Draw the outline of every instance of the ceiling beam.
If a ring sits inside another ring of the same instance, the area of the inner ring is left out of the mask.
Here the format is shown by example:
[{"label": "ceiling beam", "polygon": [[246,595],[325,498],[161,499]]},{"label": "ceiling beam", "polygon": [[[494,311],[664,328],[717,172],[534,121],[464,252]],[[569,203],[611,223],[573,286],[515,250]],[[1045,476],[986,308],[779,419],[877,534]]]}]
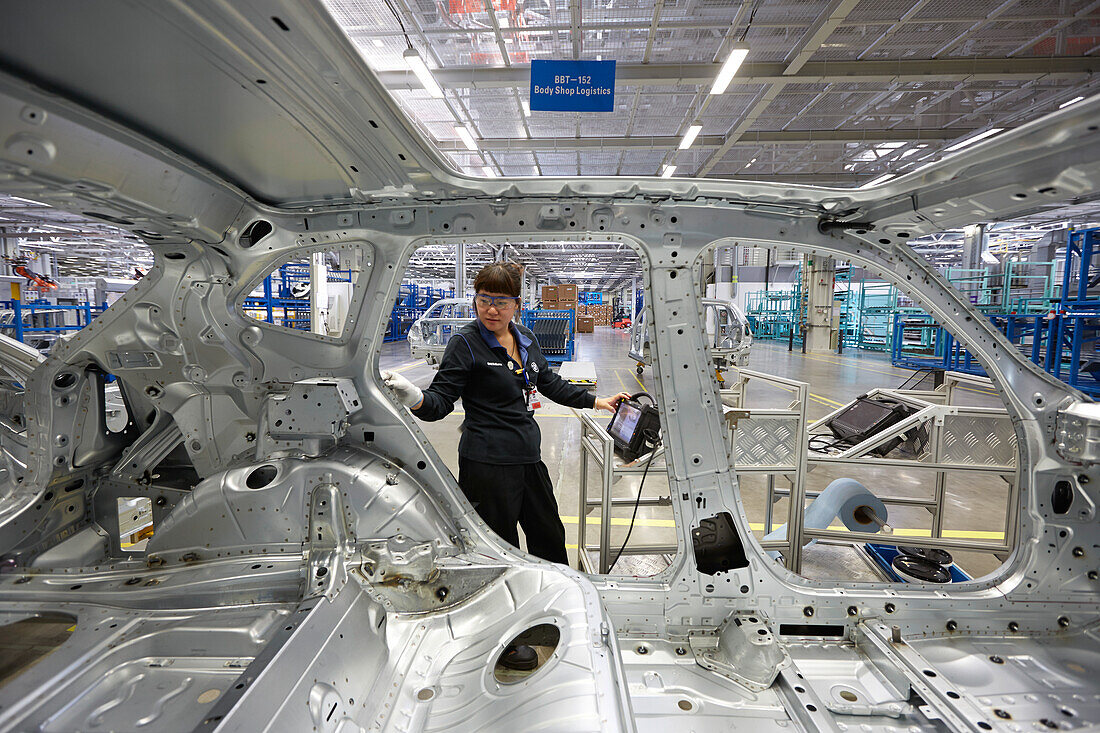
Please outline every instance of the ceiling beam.
[{"label": "ceiling beam", "polygon": [[[755,85],[782,81],[791,83],[908,82],[980,80],[1031,80],[1039,78],[1084,78],[1100,70],[1100,59],[1087,57],[964,58],[804,62],[795,72],[785,75],[784,71],[791,65],[784,62],[765,62],[745,63],[732,80],[732,85]],[[639,85],[650,86],[698,85],[712,83],[721,63],[662,64],[621,63],[616,65],[616,83],[618,87]],[[527,65],[505,68],[477,67],[450,67],[432,70],[436,80],[446,89],[491,88],[530,86],[530,69]],[[411,71],[378,71],[381,80],[389,89],[419,89],[420,85]]]},{"label": "ceiling beam", "polygon": [[[858,143],[936,141],[955,140],[980,128],[910,129],[905,128],[870,130],[851,129],[833,130],[812,130],[750,131],[743,134],[729,146],[757,146],[763,144],[806,144],[828,142]],[[578,149],[599,149],[606,150],[643,148],[650,149],[677,148],[681,136],[633,136],[629,137],[551,137],[526,139],[514,138],[482,138],[477,141],[480,149],[504,152],[571,152]],[[693,148],[718,148],[728,143],[725,135],[702,135],[696,138]],[[447,152],[466,150],[460,140],[445,140],[436,143],[440,150]]]},{"label": "ceiling beam", "polygon": [[816,21],[807,29],[805,42],[785,68],[783,74],[789,76],[796,74],[820,48],[823,43],[830,37],[839,25],[855,7],[859,0],[835,0],[828,9],[820,15]]},{"label": "ceiling beam", "polygon": [[1040,41],[1054,33],[1065,28],[1073,23],[1085,18],[1089,18],[1100,6],[1100,0],[1098,0],[1074,12],[1073,18],[1066,19],[1059,22],[1010,52],[1006,56],[1013,57],[1030,48]]},{"label": "ceiling beam", "polygon": [[780,80],[768,87],[741,119],[739,123],[730,131],[725,140],[707,159],[698,169],[695,174],[698,178],[709,174],[731,148],[739,142],[744,134],[754,124],[756,120],[783,90],[788,82]]},{"label": "ceiling beam", "polygon": [[[922,16],[918,17],[908,12],[898,20],[880,20],[871,22],[864,20],[846,20],[838,24],[838,28],[851,27],[860,28],[887,25],[918,25],[933,26],[946,24],[977,23],[989,20],[989,15]],[[661,30],[701,30],[726,31],[730,22],[722,20],[706,20],[701,18],[662,19],[660,25]],[[650,23],[647,19],[607,21],[583,21],[580,28],[585,31],[639,31],[649,29]],[[343,29],[353,41],[391,38],[404,39],[400,29],[380,29],[376,22],[369,25],[349,25]],[[1002,22],[1019,22],[1030,23],[1071,21],[1081,19],[1067,13],[1041,12],[1022,15],[1003,15],[997,19]],[[570,31],[572,25],[553,21],[544,25],[505,29],[507,33],[535,38],[553,33]],[[476,25],[465,27],[450,25],[423,28],[422,33],[428,36],[450,36],[457,37],[478,35],[487,32],[485,27]],[[791,21],[779,20],[757,20],[753,22],[753,28],[776,28],[788,30],[792,28]],[[804,23],[793,26],[801,27]]]}]

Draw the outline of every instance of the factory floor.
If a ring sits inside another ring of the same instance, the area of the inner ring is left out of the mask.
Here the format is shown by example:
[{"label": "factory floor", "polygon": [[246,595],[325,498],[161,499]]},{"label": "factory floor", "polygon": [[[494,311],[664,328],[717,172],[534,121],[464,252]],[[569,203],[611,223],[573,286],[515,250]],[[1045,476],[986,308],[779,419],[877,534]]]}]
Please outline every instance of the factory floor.
[{"label": "factory floor", "polygon": [[[786,343],[757,340],[752,347],[748,369],[809,383],[808,421],[813,422],[875,387],[899,387],[913,372],[892,366],[887,354],[857,350],[811,354],[788,352]],[[542,432],[542,455],[553,481],[572,566],[578,567],[578,524],[587,513],[587,545],[599,544],[600,509],[580,510],[580,423],[574,411],[545,400],[536,417]],[[945,488],[944,537],[993,543],[1002,539],[1010,485],[995,474],[968,472],[948,477]],[[629,332],[600,326],[593,333],[576,335],[574,360],[595,363],[598,396],[651,390],[654,378],[650,366],[636,375],[636,362],[628,356]],[[879,497],[931,498],[936,490],[934,471],[863,466],[851,467],[816,465],[807,474],[806,491],[822,491],[834,478],[854,477]],[[804,548],[801,574],[816,579],[874,581],[883,579],[862,547],[846,543],[819,542]],[[631,531],[632,503],[613,508],[610,547],[613,558],[630,532],[629,547],[676,544],[673,516],[669,506],[641,506]],[[419,423],[448,467],[457,477],[459,428],[463,418],[461,401],[452,414],[438,423]],[[380,368],[395,369],[422,388],[429,385],[436,371],[422,361],[414,361],[404,340],[383,345]],[[741,500],[754,533],[759,539],[765,533],[766,477],[744,473],[740,477]],[[896,530],[892,545],[905,536],[928,535],[932,516],[924,507],[891,505],[888,523]],[[953,551],[956,564],[973,579],[996,570],[1003,561],[990,552]],[[658,554],[635,557],[626,554],[613,573],[647,575],[660,571],[668,563]],[[791,397],[766,385],[749,390],[747,404],[751,406],[785,407]],[[663,463],[656,462],[644,482],[643,497],[668,496],[668,485]],[[981,387],[965,386],[957,403],[1000,408],[1000,400]],[[639,475],[618,478],[612,489],[613,497],[636,498]],[[787,500],[782,497],[773,504],[774,527],[786,522]],[[590,462],[589,497],[598,498],[600,481],[595,464]],[[611,415],[598,412],[598,420],[604,425]],[[775,486],[781,490],[788,485],[778,478]],[[598,560],[594,551],[589,556],[594,565]]]}]

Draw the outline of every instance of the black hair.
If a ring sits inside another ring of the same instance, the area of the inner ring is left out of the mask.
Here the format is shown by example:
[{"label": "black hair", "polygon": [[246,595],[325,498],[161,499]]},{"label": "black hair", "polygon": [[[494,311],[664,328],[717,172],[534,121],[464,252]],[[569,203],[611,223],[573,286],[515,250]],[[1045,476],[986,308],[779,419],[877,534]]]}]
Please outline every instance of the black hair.
[{"label": "black hair", "polygon": [[475,277],[474,286],[475,292],[488,291],[486,292],[503,293],[515,297],[520,297],[521,293],[523,266],[514,262],[495,262],[484,266]]}]

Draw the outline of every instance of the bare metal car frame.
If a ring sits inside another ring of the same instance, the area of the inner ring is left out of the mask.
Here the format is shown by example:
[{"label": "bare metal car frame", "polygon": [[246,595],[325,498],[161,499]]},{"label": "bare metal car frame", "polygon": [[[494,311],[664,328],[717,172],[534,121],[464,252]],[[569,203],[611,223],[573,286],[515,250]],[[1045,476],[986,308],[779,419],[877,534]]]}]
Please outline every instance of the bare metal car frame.
[{"label": "bare metal car frame", "polygon": [[[154,3],[12,3],[0,34],[0,190],[116,223],[142,236],[156,252],[156,267],[92,325],[56,346],[40,365],[17,349],[0,348],[9,379],[3,392],[0,611],[4,625],[61,615],[76,627],[62,644],[0,686],[0,728],[7,730],[616,730],[841,729],[1009,730],[1012,725],[1082,725],[1100,720],[1097,695],[1098,411],[1085,397],[1035,369],[905,243],[914,236],[1100,191],[1100,98],[1082,102],[877,188],[846,190],[733,181],[606,178],[477,180],[457,173],[418,135],[323,8],[306,2]],[[1019,448],[1018,541],[999,572],[958,586],[828,583],[801,578],[769,560],[747,527],[706,348],[693,269],[704,249],[718,241],[788,246],[857,263],[895,282],[982,359],[1013,419]],[[642,260],[678,550],[668,571],[650,579],[605,578],[543,563],[501,542],[481,523],[417,424],[379,384],[378,355],[386,319],[411,253],[418,245],[468,239],[495,242],[548,238],[628,243]],[[370,254],[341,337],[310,335],[255,323],[237,307],[268,269],[293,253],[361,246]],[[557,626],[561,641],[539,672],[513,685],[495,679],[493,663],[510,638],[539,623]],[[698,571],[691,540],[701,521],[730,513],[748,561],[716,575]],[[118,545],[116,502],[120,497],[149,497],[157,531],[142,556]],[[131,419],[125,430],[108,431],[103,415],[103,380],[116,375]]]}]

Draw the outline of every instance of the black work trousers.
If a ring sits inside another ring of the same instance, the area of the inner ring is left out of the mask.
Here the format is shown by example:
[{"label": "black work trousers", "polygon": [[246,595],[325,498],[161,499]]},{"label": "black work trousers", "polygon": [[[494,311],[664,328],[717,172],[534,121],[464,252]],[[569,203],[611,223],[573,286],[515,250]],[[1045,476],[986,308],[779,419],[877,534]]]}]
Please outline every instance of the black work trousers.
[{"label": "black work trousers", "polygon": [[487,525],[506,541],[518,547],[519,543],[517,523],[523,528],[529,553],[546,560],[568,565],[565,543],[565,529],[560,519],[551,481],[546,466],[540,461],[532,464],[500,465],[483,463],[459,456],[459,485],[470,502]]}]

